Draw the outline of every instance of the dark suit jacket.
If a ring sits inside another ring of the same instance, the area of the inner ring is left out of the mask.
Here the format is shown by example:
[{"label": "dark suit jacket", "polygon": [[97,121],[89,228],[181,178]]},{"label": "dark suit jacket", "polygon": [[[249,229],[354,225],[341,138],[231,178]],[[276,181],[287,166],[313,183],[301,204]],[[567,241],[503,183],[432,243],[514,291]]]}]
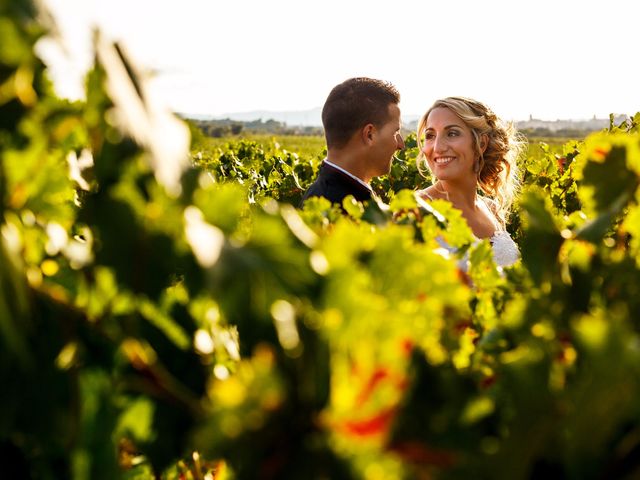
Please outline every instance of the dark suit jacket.
[{"label": "dark suit jacket", "polygon": [[337,203],[341,205],[344,198],[348,195],[353,195],[355,199],[362,202],[372,199],[371,191],[355,180],[339,170],[323,162],[319,170],[318,177],[305,193],[302,200],[302,204],[308,197],[319,196],[325,197],[333,203]]}]

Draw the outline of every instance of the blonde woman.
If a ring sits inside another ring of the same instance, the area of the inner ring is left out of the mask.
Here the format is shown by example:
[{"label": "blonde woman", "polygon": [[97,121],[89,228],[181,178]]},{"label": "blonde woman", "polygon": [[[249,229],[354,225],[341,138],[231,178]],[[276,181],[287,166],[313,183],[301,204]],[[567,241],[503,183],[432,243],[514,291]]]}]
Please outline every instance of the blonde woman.
[{"label": "blonde woman", "polygon": [[488,107],[477,101],[462,97],[450,97],[436,101],[425,113],[419,123],[417,134],[420,151],[418,167],[423,171],[425,166],[430,170],[435,181],[432,185],[416,193],[425,200],[443,199],[450,201],[462,214],[477,239],[489,239],[493,248],[495,261],[500,266],[509,266],[519,258],[519,249],[505,228],[512,203],[518,188],[518,170],[516,161],[522,150],[524,143],[512,125],[503,123]]}]

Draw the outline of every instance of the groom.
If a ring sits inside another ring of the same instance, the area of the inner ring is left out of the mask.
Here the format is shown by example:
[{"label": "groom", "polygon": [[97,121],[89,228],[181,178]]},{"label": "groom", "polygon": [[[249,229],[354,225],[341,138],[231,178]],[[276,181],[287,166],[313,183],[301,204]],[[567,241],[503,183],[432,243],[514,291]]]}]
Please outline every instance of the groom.
[{"label": "groom", "polygon": [[399,104],[400,96],[396,88],[388,82],[364,77],[349,79],[333,88],[323,106],[322,117],[328,154],[320,167],[317,179],[304,194],[302,201],[314,196],[322,196],[334,203],[342,204],[342,200],[348,195],[353,195],[356,200],[361,201],[372,200],[373,191],[369,183],[372,178],[389,173],[392,160],[395,152],[404,148],[404,142],[400,132],[401,124]]}]

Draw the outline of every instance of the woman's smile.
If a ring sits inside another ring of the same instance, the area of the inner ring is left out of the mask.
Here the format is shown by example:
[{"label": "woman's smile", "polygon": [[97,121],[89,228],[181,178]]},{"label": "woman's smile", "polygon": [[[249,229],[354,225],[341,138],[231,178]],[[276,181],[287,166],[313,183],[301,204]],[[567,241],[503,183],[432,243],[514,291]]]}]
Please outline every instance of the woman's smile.
[{"label": "woman's smile", "polygon": [[434,162],[439,166],[443,166],[448,164],[454,160],[455,160],[455,157],[449,157],[451,156],[447,157],[439,157],[434,159]]}]

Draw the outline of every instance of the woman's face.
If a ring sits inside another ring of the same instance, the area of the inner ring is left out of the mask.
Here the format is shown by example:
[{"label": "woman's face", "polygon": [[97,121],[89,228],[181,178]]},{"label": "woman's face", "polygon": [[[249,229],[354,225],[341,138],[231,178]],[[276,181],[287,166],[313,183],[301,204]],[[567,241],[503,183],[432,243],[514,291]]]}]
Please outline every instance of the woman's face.
[{"label": "woman's face", "polygon": [[474,147],[474,137],[469,127],[452,111],[445,107],[437,107],[431,111],[427,118],[424,143],[422,149],[429,167],[436,178],[446,181],[457,181],[466,179],[470,176],[475,178],[474,165],[477,156]]}]

